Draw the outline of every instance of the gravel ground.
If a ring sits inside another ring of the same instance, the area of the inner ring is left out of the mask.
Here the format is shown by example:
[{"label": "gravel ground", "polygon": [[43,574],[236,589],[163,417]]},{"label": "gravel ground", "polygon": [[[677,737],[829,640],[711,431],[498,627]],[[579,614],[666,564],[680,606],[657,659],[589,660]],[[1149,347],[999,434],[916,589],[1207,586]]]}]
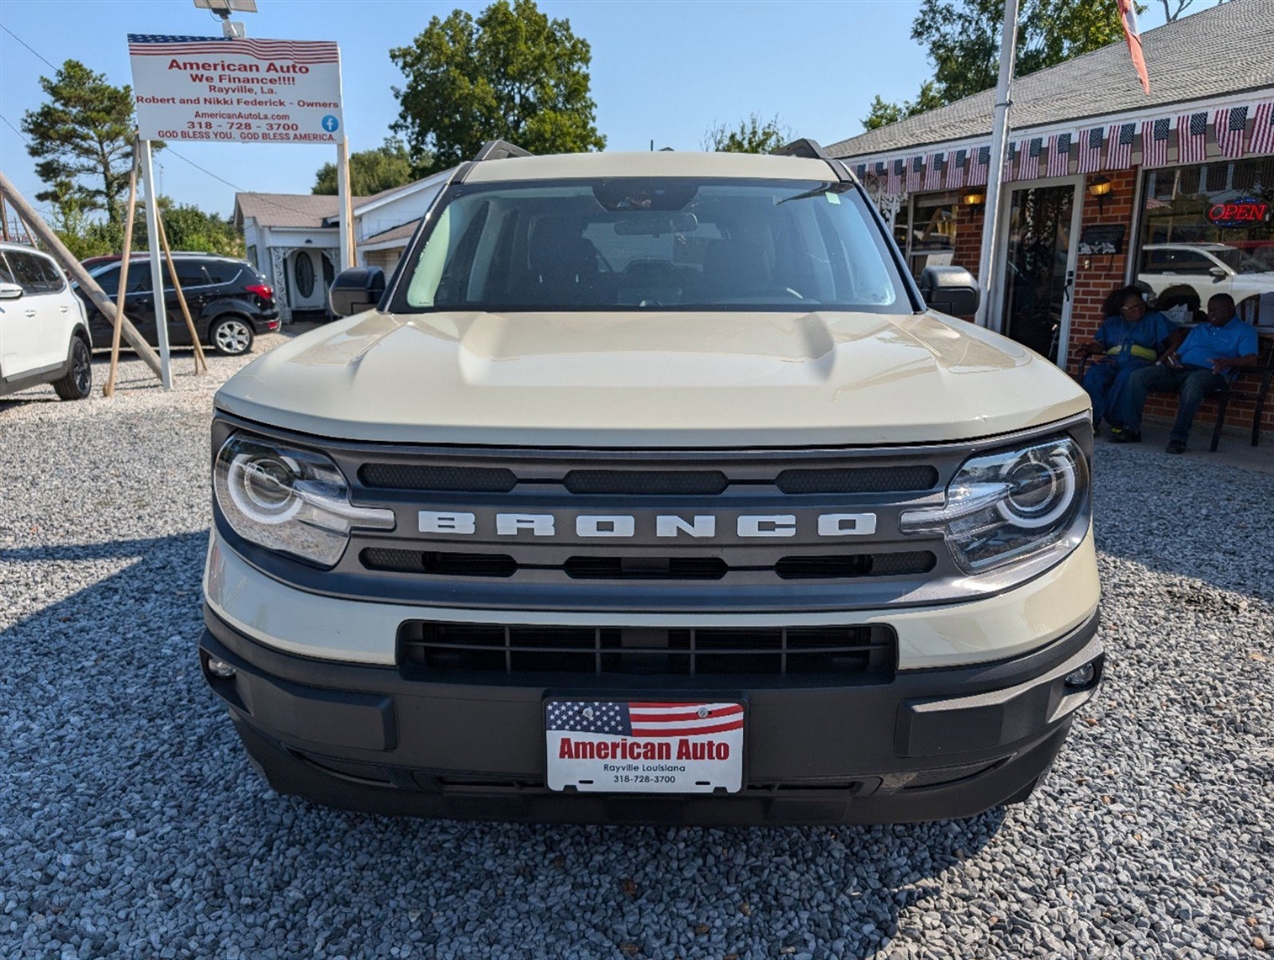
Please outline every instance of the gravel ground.
[{"label": "gravel ground", "polygon": [[181,356],[175,393],[163,395],[134,360],[115,399],[61,404],[45,389],[0,404],[0,958],[443,958],[578,957],[582,958],[1071,957],[1257,957],[1274,938],[1273,840],[1274,476],[1216,464],[1201,453],[1171,459],[1154,448],[1098,447],[1096,474],[1106,639],[1111,655],[1104,693],[1085,712],[1046,786],[1026,804],[966,821],[884,828],[725,830],[516,826],[383,819],[330,811],[272,794],[250,770],[233,730],[198,674],[199,584],[209,516],[206,474],[210,394],[242,362],[212,357],[213,377],[195,379]]}]

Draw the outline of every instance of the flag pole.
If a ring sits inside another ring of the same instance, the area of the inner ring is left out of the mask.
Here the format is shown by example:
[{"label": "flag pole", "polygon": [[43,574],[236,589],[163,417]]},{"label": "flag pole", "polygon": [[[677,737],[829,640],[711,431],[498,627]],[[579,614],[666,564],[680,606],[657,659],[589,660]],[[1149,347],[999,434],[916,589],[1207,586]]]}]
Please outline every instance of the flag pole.
[{"label": "flag pole", "polygon": [[1001,181],[1010,124],[1011,87],[1014,71],[1018,14],[1018,0],[1006,0],[1002,32],[1000,69],[995,98],[994,117],[988,172],[988,177],[978,275],[978,279],[982,292],[976,319],[978,325],[989,326],[993,314],[990,305],[995,286],[996,245],[998,238]]}]

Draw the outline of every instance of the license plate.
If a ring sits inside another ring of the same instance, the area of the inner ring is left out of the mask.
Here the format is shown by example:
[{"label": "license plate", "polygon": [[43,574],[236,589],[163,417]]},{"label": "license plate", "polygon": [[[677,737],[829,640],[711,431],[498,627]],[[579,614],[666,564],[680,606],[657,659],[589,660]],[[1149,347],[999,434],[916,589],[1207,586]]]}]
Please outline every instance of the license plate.
[{"label": "license plate", "polygon": [[721,788],[732,793],[741,790],[745,709],[741,701],[652,702],[551,699],[545,701],[548,787],[559,791],[571,788],[583,792],[613,792],[710,793]]}]

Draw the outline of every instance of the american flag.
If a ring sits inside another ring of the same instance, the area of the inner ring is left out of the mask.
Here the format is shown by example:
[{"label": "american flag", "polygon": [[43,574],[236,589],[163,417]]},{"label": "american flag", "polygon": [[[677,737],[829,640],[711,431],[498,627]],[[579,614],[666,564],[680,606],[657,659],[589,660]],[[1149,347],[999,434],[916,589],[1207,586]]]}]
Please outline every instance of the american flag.
[{"label": "american flag", "polygon": [[1043,142],[1042,137],[1021,140],[1021,156],[1018,179],[1025,180],[1031,180],[1039,177],[1039,168]]},{"label": "american flag", "polygon": [[866,177],[867,165],[865,162],[856,165],[854,169],[857,178],[860,182]]},{"label": "american flag", "polygon": [[697,703],[582,701],[555,701],[550,703],[547,711],[546,728],[551,731],[585,733],[640,738],[667,738],[713,734],[742,729],[744,722],[744,707],[737,703]]},{"label": "american flag", "polygon": [[1178,133],[1178,162],[1183,164],[1204,162],[1207,157],[1206,144],[1207,122],[1207,113],[1202,111],[1178,117],[1177,127]]},{"label": "american flag", "polygon": [[1004,163],[1001,173],[1001,182],[1007,182],[1015,179],[1014,174],[1015,162],[1018,155],[1018,148],[1017,143],[1012,141],[1007,144],[1006,155],[1004,159]]},{"label": "american flag", "polygon": [[1166,165],[1170,125],[1170,120],[1166,118],[1145,121],[1142,125],[1142,166],[1147,168]]},{"label": "american flag", "polygon": [[1062,177],[1069,175],[1070,157],[1070,152],[1072,141],[1072,134],[1068,132],[1050,137],[1049,142],[1049,155],[1046,168],[1046,177]]},{"label": "american flag", "polygon": [[1247,105],[1238,107],[1218,109],[1214,115],[1214,122],[1217,141],[1223,155],[1237,160],[1244,155],[1244,146],[1248,109]]},{"label": "american flag", "polygon": [[1134,68],[1144,91],[1148,95],[1150,91],[1150,85],[1136,14],[1136,5],[1134,0],[1118,0],[1117,4],[1119,9],[1128,47]]},{"label": "american flag", "polygon": [[987,184],[989,167],[990,149],[989,145],[977,148],[976,154],[971,154],[971,163],[967,180],[968,186],[978,186]]},{"label": "american flag", "polygon": [[1136,123],[1125,123],[1117,125],[1112,125],[1109,130],[1109,137],[1105,168],[1114,170],[1125,169],[1131,167],[1131,159],[1136,127]]},{"label": "american flag", "polygon": [[1268,102],[1257,105],[1254,116],[1254,126],[1248,152],[1252,154],[1261,154],[1274,153],[1274,102]]},{"label": "american flag", "polygon": [[902,177],[905,171],[906,165],[906,161],[901,158],[897,158],[890,163],[887,185],[887,193],[896,195],[902,192]]},{"label": "american flag", "polygon": [[947,151],[940,151],[930,156],[924,183],[924,189],[929,191],[942,189],[942,176],[946,163]]},{"label": "american flag", "polygon": [[176,35],[148,35],[128,34],[129,56],[159,56],[172,57],[189,56],[222,57],[227,55],[244,54],[260,59],[286,61],[306,65],[339,62],[339,47],[335,41],[299,41]]},{"label": "american flag", "polygon": [[964,188],[969,156],[969,152],[966,148],[954,151],[951,162],[947,166],[946,189],[959,189]]},{"label": "american flag", "polygon": [[887,177],[887,172],[888,166],[885,161],[875,161],[873,168],[874,175],[879,185],[883,187]]},{"label": "american flag", "polygon": [[1105,130],[1101,127],[1096,127],[1080,131],[1078,157],[1078,173],[1092,173],[1100,169]]},{"label": "american flag", "polygon": [[908,170],[906,180],[906,188],[908,193],[914,193],[920,190],[921,182],[921,176],[924,164],[924,158],[921,156],[915,156],[908,162]]}]

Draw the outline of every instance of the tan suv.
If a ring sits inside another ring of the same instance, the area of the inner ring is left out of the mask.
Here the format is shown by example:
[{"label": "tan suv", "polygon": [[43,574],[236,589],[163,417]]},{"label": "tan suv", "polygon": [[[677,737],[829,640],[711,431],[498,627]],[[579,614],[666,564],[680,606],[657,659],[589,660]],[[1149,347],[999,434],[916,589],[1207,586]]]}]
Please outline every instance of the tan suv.
[{"label": "tan suv", "polygon": [[929,270],[918,289],[857,180],[807,140],[775,156],[655,153],[532,157],[498,142],[449,175],[390,282],[375,268],[338,276],[331,305],[348,318],[294,340],[249,365],[218,392],[212,431],[214,523],[207,563],[201,665],[259,768],[278,791],[363,810],[463,818],[756,824],[958,818],[1027,796],[1045,774],[1102,673],[1090,490],[1091,430],[1087,397],[1062,371],[1013,342],[933,310],[973,313],[977,287],[958,267]]}]

